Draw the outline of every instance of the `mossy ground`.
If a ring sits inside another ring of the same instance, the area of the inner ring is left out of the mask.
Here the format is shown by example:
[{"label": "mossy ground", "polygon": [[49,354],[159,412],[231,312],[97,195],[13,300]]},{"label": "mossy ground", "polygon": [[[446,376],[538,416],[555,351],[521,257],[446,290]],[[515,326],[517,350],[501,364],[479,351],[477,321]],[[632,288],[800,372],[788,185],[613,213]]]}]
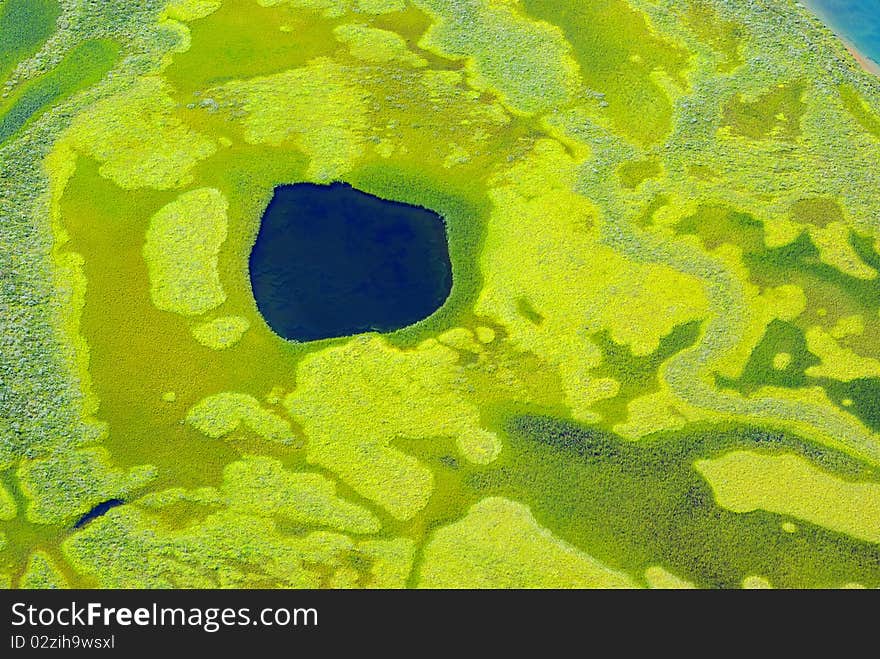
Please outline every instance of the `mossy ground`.
[{"label": "mossy ground", "polygon": [[[117,5],[90,14],[74,2],[8,2],[0,9],[0,77],[8,78],[0,108],[0,201],[3,205],[0,341],[0,578],[18,586],[199,587],[605,586],[798,587],[880,586],[880,557],[874,525],[880,506],[880,300],[877,213],[880,83],[861,72],[818,24],[792,3],[517,0],[180,0]],[[247,276],[248,255],[275,185],[336,180],[375,195],[436,210],[446,221],[453,272],[452,295],[435,315],[397,332],[295,344],[275,336],[259,315]],[[117,498],[126,502],[78,528],[74,524],[93,506]]]}]

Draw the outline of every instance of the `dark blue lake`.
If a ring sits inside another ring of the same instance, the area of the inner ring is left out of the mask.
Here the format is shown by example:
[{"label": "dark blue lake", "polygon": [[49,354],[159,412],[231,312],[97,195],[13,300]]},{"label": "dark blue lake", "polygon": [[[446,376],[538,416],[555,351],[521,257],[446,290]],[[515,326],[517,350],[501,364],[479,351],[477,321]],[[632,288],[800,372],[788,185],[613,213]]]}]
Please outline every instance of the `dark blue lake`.
[{"label": "dark blue lake", "polygon": [[281,337],[302,342],[350,335],[369,331],[390,332],[424,320],[443,305],[451,290],[452,278],[445,223],[440,215],[424,208],[382,199],[340,183],[321,185],[304,183],[277,187],[264,215],[250,258],[250,277],[256,304],[269,326]]},{"label": "dark blue lake", "polygon": [[848,41],[861,53],[876,63],[880,63],[880,0],[806,0],[804,4],[817,14],[831,29]]}]

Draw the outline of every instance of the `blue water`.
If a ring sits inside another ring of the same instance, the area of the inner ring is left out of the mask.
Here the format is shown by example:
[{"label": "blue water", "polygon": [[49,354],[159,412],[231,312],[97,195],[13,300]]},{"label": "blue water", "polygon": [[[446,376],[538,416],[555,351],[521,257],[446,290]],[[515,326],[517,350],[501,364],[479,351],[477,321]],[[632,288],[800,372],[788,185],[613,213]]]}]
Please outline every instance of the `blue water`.
[{"label": "blue water", "polygon": [[111,509],[125,503],[123,499],[110,499],[110,500],[100,503],[95,506],[78,520],[74,526],[74,528],[80,528],[94,519],[103,515]]},{"label": "blue water", "polygon": [[340,183],[330,185],[298,184],[278,187],[263,216],[249,264],[252,289],[258,307],[269,326],[281,337],[301,341],[325,339],[371,331],[390,332],[423,320],[440,308],[450,294],[452,279],[445,224],[440,215],[424,208],[381,199]]},{"label": "blue water", "polygon": [[804,0],[804,4],[812,10],[833,30],[856,48],[861,54],[877,63],[880,63],[880,0]]}]

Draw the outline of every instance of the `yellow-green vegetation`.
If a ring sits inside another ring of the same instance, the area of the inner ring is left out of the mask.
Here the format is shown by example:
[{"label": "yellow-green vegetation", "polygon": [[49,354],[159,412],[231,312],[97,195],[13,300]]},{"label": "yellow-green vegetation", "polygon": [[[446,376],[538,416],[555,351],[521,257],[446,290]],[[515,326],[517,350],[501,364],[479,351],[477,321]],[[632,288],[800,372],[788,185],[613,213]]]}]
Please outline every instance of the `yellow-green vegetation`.
[{"label": "yellow-green vegetation", "polygon": [[335,28],[334,33],[338,39],[347,45],[352,56],[367,62],[382,63],[395,62],[416,67],[427,66],[427,61],[410,51],[404,38],[395,32],[368,27],[363,25],[345,24]]},{"label": "yellow-green vegetation", "polygon": [[[718,0],[112,0],[98,3],[5,0],[0,8],[0,587],[836,587],[880,587],[880,233],[878,226],[880,87],[801,5],[784,0],[737,3]],[[434,314],[400,330],[306,342],[284,341],[263,321],[250,278],[249,257],[276,186],[338,181],[383,199],[429,208],[444,219],[452,274],[450,296]]]},{"label": "yellow-green vegetation", "polygon": [[781,84],[749,101],[737,95],[726,105],[722,116],[723,126],[733,134],[756,140],[772,137],[795,137],[799,135],[801,118],[806,108],[800,97],[804,94],[804,86],[798,82],[791,84]]},{"label": "yellow-green vegetation", "polygon": [[659,589],[693,589],[694,585],[692,583],[682,580],[669,572],[660,566],[652,566],[645,571],[645,578],[650,588]]},{"label": "yellow-green vegetation", "polygon": [[217,269],[217,261],[220,249],[227,236],[226,216],[227,202],[220,191],[210,188],[202,188],[185,193],[152,216],[146,234],[143,253],[149,272],[151,297],[156,307],[162,310],[188,315],[199,315],[222,304],[226,298]]},{"label": "yellow-green vegetation", "polygon": [[558,588],[629,588],[636,584],[624,575],[613,571],[556,538],[550,532],[539,525],[526,506],[501,498],[486,498],[472,507],[463,519],[436,531],[425,546],[419,573],[419,586],[433,588],[526,588],[535,586]]},{"label": "yellow-green vegetation", "polygon": [[379,520],[367,510],[336,497],[334,483],[318,473],[286,472],[279,461],[263,458],[257,458],[231,464],[224,470],[224,489],[232,500],[231,508],[237,511],[269,513],[293,522],[305,525],[325,525],[339,530],[360,534],[376,533],[381,527]]},{"label": "yellow-green vegetation", "polygon": [[880,542],[880,483],[847,481],[821,470],[800,456],[790,454],[767,455],[746,451],[736,451],[708,460],[700,460],[695,463],[696,468],[711,484],[717,501],[721,506],[739,513],[760,509],[797,518],[875,543]]},{"label": "yellow-green vegetation", "polygon": [[246,318],[239,316],[223,316],[194,326],[192,332],[195,339],[204,346],[217,350],[228,348],[236,344],[250,327],[250,323]]},{"label": "yellow-green vegetation", "polygon": [[40,551],[36,551],[31,555],[24,573],[21,578],[18,584],[18,588],[33,589],[62,588],[69,587],[64,577],[53,563],[50,557]]},{"label": "yellow-green vegetation", "polygon": [[[433,489],[432,473],[415,458],[389,445],[397,437],[454,437],[462,458],[479,463],[491,462],[501,448],[497,436],[482,427],[478,408],[468,401],[466,384],[458,382],[458,352],[431,339],[410,351],[402,352],[389,346],[381,339],[364,338],[305,357],[296,371],[297,388],[284,399],[284,407],[309,437],[306,459],[331,470],[361,495],[379,504],[397,519],[409,519],[427,504]],[[406,388],[396,392],[383,389],[382,383],[407,381]],[[371,368],[362,367],[372,361]]]},{"label": "yellow-green vegetation", "polygon": [[283,443],[291,443],[293,439],[290,422],[269,410],[264,409],[254,397],[246,394],[224,392],[207,397],[188,411],[186,418],[186,422],[210,438],[222,438],[235,431],[242,425],[266,440]]}]

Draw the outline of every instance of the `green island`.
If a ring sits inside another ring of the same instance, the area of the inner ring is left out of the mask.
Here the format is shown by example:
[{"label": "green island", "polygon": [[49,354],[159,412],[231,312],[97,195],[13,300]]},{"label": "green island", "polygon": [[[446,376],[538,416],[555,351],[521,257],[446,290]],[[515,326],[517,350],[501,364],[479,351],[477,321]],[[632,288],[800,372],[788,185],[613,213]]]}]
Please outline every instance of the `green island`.
[{"label": "green island", "polygon": [[[4,0],[0,13],[0,588],[880,588],[880,79],[862,69],[840,40],[801,4],[789,0],[159,0]],[[249,265],[264,213],[278,189],[303,184],[355,191],[440,216],[445,227],[452,286],[435,311],[406,326],[303,341],[281,337],[261,314]]]}]

